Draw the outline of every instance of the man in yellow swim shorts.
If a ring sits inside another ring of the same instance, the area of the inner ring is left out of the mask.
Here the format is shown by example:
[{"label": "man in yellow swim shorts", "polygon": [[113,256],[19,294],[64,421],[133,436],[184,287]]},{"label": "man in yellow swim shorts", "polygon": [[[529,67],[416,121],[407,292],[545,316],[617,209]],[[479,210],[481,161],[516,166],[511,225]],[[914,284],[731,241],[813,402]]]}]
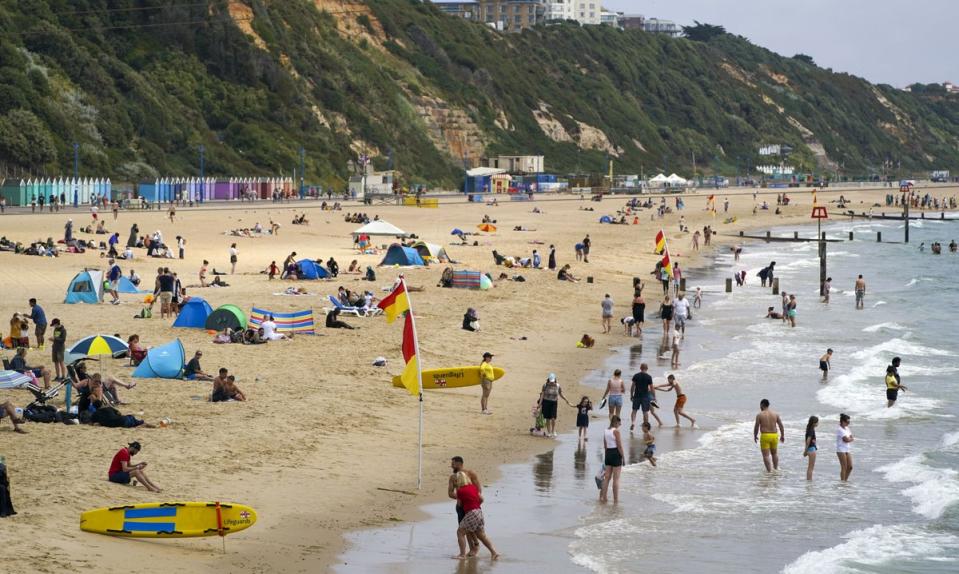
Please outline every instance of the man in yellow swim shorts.
[{"label": "man in yellow swim shorts", "polygon": [[769,408],[770,402],[765,398],[760,401],[761,412],[756,416],[754,428],[754,441],[760,445],[766,471],[778,470],[778,444],[785,442],[784,428],[780,416]]}]

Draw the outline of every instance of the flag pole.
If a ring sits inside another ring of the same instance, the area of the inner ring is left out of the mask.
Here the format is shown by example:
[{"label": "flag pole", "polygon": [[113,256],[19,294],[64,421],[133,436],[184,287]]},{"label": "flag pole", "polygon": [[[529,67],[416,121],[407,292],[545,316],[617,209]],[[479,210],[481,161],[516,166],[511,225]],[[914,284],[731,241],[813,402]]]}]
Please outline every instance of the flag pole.
[{"label": "flag pole", "polygon": [[409,313],[413,335],[414,354],[417,362],[417,382],[419,409],[418,434],[418,462],[417,489],[421,489],[423,460],[422,454],[424,417],[424,403],[422,379],[422,372],[418,342],[418,337],[415,324],[415,319],[412,302],[409,292],[406,285],[405,278],[401,280],[407,299],[409,307],[408,313]]}]

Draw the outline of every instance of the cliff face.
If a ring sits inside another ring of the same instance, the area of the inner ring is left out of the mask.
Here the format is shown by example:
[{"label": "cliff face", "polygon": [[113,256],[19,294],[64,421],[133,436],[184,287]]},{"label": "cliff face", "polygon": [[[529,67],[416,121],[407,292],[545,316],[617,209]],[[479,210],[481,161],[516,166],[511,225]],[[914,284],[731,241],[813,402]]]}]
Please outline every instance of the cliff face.
[{"label": "cliff face", "polygon": [[762,144],[788,144],[795,149],[789,161],[801,169],[867,175],[887,170],[959,169],[959,97],[935,93],[912,94],[822,69],[802,59],[781,57],[728,34],[703,43],[607,28],[560,24],[508,36],[440,13],[433,6],[414,0],[214,0],[205,5],[88,0],[82,9],[56,11],[44,2],[10,2],[0,13],[0,75],[0,173],[50,175],[72,172],[73,142],[79,143],[82,171],[119,180],[198,173],[198,145],[205,145],[207,174],[289,174],[299,163],[299,148],[304,148],[308,180],[342,185],[350,159],[369,154],[378,168],[395,167],[409,181],[455,184],[463,167],[488,154],[544,154],[550,171],[604,170],[607,158],[617,158],[618,172],[688,171],[694,155],[700,171],[733,173],[765,161],[755,153]]}]

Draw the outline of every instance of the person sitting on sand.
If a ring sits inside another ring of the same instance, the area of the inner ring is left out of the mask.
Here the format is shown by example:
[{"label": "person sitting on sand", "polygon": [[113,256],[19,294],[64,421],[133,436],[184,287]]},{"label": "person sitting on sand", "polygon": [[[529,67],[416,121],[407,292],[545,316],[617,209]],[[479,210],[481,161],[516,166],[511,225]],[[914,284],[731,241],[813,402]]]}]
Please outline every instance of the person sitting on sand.
[{"label": "person sitting on sand", "polygon": [[476,310],[473,308],[468,308],[464,315],[462,325],[462,329],[469,331],[474,332],[479,330],[478,317]]},{"label": "person sitting on sand", "polygon": [[193,358],[188,362],[184,368],[183,377],[186,380],[213,381],[215,378],[203,371],[200,364],[200,359],[203,355],[202,351],[197,350]]},{"label": "person sitting on sand", "polygon": [[566,263],[559,271],[557,275],[557,279],[562,281],[577,282],[580,280],[571,274],[570,269],[570,265]]},{"label": "person sitting on sand", "polygon": [[336,308],[327,313],[325,324],[327,328],[333,328],[354,329],[354,327],[344,321],[337,319],[340,313],[340,309]]},{"label": "person sitting on sand", "polygon": [[136,334],[132,334],[128,339],[128,345],[131,365],[136,366],[140,364],[147,354],[147,349],[140,344],[140,337]]},{"label": "person sitting on sand", "polygon": [[349,274],[361,274],[362,272],[358,260],[353,259],[348,268],[348,270],[344,273]]},{"label": "person sitting on sand", "polygon": [[0,404],[0,421],[5,417],[8,417],[13,425],[15,432],[19,434],[26,434],[26,431],[21,428],[20,424],[24,422],[23,418],[17,416],[16,412],[17,408],[9,401]]},{"label": "person sitting on sand", "polygon": [[[141,446],[139,442],[135,441],[128,444],[128,446],[120,449],[113,458],[108,471],[108,481],[119,484],[130,484],[132,479],[136,479],[145,486],[149,492],[163,492],[147,476],[144,471],[147,465],[146,461],[131,466],[131,457],[137,455],[141,450]],[[132,484],[136,485],[135,480]]]},{"label": "person sitting on sand", "polygon": [[33,377],[34,381],[37,382],[42,378],[44,391],[50,388],[51,371],[44,366],[29,366],[26,361],[27,347],[18,347],[16,354],[10,361],[10,370],[16,371]]},{"label": "person sitting on sand", "polygon": [[457,537],[459,549],[459,554],[454,558],[462,560],[476,555],[479,551],[471,551],[467,555],[467,535],[474,535],[490,552],[494,561],[500,557],[485,532],[485,522],[481,507],[484,500],[477,487],[465,472],[460,471],[456,473],[452,479],[456,489],[455,493],[458,504],[463,510],[464,516],[460,522],[457,531]]},{"label": "person sitting on sand", "polygon": [[592,348],[595,344],[595,339],[588,335],[589,334],[584,334],[580,341],[577,343],[577,347],[582,348]]},{"label": "person sitting on sand", "polygon": [[268,315],[266,320],[261,323],[260,327],[263,331],[263,335],[267,340],[271,341],[289,339],[293,338],[292,332],[288,335],[277,332],[277,327],[273,315]]},{"label": "person sitting on sand", "polygon": [[220,374],[214,381],[214,386],[211,398],[211,402],[246,401],[245,395],[235,384],[235,377],[232,375],[227,375],[227,369],[221,367]]}]

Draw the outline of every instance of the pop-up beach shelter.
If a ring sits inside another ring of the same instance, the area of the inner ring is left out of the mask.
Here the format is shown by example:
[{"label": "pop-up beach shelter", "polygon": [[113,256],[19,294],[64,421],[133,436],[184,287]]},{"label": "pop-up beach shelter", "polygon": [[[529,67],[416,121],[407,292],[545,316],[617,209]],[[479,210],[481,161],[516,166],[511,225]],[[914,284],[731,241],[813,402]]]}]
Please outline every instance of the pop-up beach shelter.
[{"label": "pop-up beach shelter", "polygon": [[381,266],[388,265],[411,266],[421,266],[425,265],[424,261],[416,249],[410,247],[406,247],[399,244],[392,244],[380,264]]},{"label": "pop-up beach shelter", "polygon": [[96,304],[102,302],[103,298],[103,272],[96,270],[84,270],[79,273],[73,278],[69,284],[64,302],[68,304],[83,303]]},{"label": "pop-up beach shelter", "polygon": [[172,327],[191,328],[197,328],[201,329],[205,328],[206,322],[213,311],[213,309],[205,299],[198,297],[191,297],[180,309],[179,313]]},{"label": "pop-up beach shelter", "polygon": [[150,292],[147,290],[140,290],[126,276],[121,276],[121,277],[118,283],[117,293],[136,294],[143,294]]},{"label": "pop-up beach shelter", "polygon": [[171,379],[179,377],[185,365],[185,349],[178,338],[166,344],[149,349],[147,355],[134,371],[132,375],[135,378],[164,378]]},{"label": "pop-up beach shelter", "polygon": [[297,262],[298,274],[298,278],[313,280],[325,278],[329,277],[329,272],[324,267],[311,260],[305,259]]},{"label": "pop-up beach shelter", "polygon": [[363,226],[351,233],[355,236],[361,235],[376,236],[382,236],[405,237],[409,235],[406,232],[383,220],[377,220]]},{"label": "pop-up beach shelter", "polygon": [[413,246],[419,254],[423,260],[430,260],[431,263],[440,262],[449,262],[450,258],[443,247],[439,245],[422,241],[418,241]]},{"label": "pop-up beach shelter", "polygon": [[230,304],[220,306],[207,317],[204,328],[208,330],[222,331],[227,328],[235,330],[244,329],[247,327],[247,318],[244,312],[237,306]]},{"label": "pop-up beach shelter", "polygon": [[599,223],[612,223],[612,219],[609,215],[605,215],[599,218]]}]

